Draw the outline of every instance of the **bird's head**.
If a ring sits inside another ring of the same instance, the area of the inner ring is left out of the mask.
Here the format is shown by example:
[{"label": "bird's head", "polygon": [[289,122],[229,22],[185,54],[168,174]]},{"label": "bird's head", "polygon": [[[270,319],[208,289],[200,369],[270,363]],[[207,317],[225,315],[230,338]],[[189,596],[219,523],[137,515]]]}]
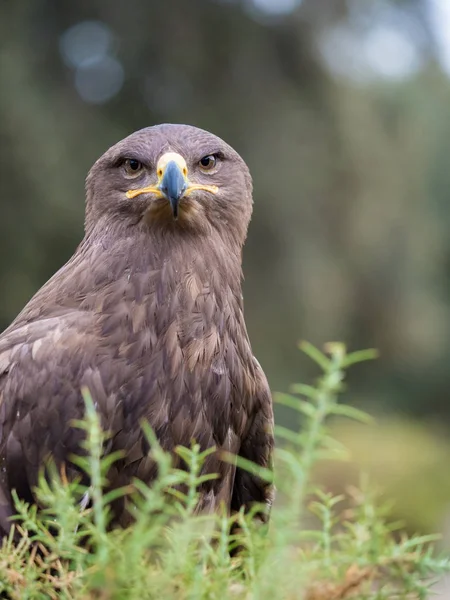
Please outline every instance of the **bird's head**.
[{"label": "bird's head", "polygon": [[164,228],[173,231],[186,230],[204,232],[213,229],[229,233],[234,231],[240,243],[244,241],[252,208],[252,184],[248,168],[240,156],[227,144],[215,135],[192,126],[166,124],[147,128],[134,133],[109,149],[93,166],[88,176],[86,185],[87,191],[86,230],[101,224],[115,222],[126,227]]}]

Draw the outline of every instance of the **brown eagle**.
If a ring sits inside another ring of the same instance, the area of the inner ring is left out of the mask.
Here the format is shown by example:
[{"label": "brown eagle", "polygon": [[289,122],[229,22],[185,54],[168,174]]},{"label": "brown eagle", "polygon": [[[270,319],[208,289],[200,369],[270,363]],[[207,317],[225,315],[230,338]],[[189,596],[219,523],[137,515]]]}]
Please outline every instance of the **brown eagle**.
[{"label": "brown eagle", "polygon": [[[219,473],[219,478],[203,485],[199,510],[212,512],[223,502],[231,512],[260,501],[270,506],[273,488],[256,477],[219,459],[222,449],[268,467],[273,443],[273,415],[270,391],[264,373],[252,353],[244,319],[241,286],[241,255],[252,210],[252,186],[250,172],[241,157],[226,143],[210,133],[192,126],[165,124],[139,130],[110,148],[92,167],[86,181],[85,236],[72,258],[37,292],[0,339],[0,533],[8,533],[14,509],[10,493],[13,488],[23,500],[31,501],[41,467],[49,456],[71,475],[77,472],[69,457],[79,452],[83,434],[72,422],[83,417],[85,409],[81,388],[89,388],[104,429],[110,433],[107,451],[121,450],[124,454],[107,475],[112,489],[138,478],[150,485],[157,472],[140,424],[147,419],[163,448],[170,452],[178,445],[189,446],[195,439],[203,449],[217,447],[204,466],[205,472]],[[114,511],[113,523],[124,525],[130,520],[124,504]]]}]

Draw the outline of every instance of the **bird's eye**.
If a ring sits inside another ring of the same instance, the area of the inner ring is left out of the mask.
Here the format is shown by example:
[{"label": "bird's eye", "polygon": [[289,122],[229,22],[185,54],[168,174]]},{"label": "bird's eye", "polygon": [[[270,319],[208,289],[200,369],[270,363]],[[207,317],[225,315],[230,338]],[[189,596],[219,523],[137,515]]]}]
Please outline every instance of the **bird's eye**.
[{"label": "bird's eye", "polygon": [[142,163],[139,160],[131,158],[129,158],[124,161],[124,168],[127,176],[130,177],[136,177],[142,173],[143,167]]},{"label": "bird's eye", "polygon": [[212,155],[207,155],[200,159],[199,164],[200,168],[204,171],[208,171],[213,169],[216,165],[217,161],[217,159],[215,155],[211,154]]}]

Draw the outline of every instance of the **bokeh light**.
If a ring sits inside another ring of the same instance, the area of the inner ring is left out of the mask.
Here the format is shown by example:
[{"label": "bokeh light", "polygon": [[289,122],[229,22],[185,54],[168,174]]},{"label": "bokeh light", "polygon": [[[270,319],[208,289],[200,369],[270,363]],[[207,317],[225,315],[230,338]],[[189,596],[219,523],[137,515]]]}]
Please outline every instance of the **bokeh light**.
[{"label": "bokeh light", "polygon": [[97,21],[85,21],[72,26],[61,35],[60,48],[63,59],[68,66],[76,68],[94,60],[100,60],[108,54],[112,46],[112,34],[110,28],[104,23]]},{"label": "bokeh light", "polygon": [[299,7],[303,0],[250,0],[255,9],[267,15],[271,16],[275,16],[286,15],[292,12]]},{"label": "bokeh light", "polygon": [[114,58],[106,56],[105,57],[86,62],[75,71],[75,86],[82,99],[88,102],[97,104],[106,102],[118,93],[122,86],[124,79],[124,71],[122,65]]},{"label": "bokeh light", "polygon": [[70,67],[74,68],[74,85],[80,97],[86,102],[96,104],[103,104],[115,96],[120,90],[124,81],[124,70],[122,65],[116,57],[112,55],[114,50],[113,43],[114,37],[111,30],[106,24],[99,21],[84,21],[71,27],[65,31],[60,40],[60,49],[63,60]]}]

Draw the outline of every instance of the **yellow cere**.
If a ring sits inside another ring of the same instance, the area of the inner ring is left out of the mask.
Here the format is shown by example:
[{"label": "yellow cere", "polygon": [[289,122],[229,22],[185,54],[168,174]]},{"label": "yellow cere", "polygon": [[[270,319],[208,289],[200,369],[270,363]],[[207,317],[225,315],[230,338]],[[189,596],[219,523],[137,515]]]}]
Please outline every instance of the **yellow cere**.
[{"label": "yellow cere", "polygon": [[167,152],[160,157],[157,164],[157,172],[158,180],[160,181],[164,174],[166,168],[169,162],[175,162],[183,174],[186,179],[187,177],[188,171],[186,162],[183,156],[177,153],[173,152]]}]

